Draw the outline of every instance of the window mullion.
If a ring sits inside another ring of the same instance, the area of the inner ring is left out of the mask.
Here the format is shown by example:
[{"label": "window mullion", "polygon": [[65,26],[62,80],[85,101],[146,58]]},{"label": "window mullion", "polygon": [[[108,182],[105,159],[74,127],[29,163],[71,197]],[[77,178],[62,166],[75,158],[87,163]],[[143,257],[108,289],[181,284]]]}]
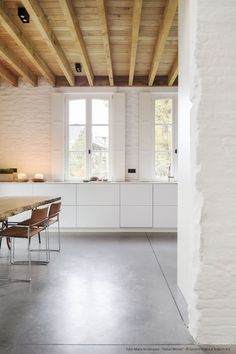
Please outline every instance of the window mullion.
[{"label": "window mullion", "polygon": [[87,113],[86,126],[86,177],[88,180],[91,176],[91,153],[89,155],[89,150],[91,151],[91,111],[92,113],[91,106],[91,100],[92,99],[88,98],[86,100]]}]

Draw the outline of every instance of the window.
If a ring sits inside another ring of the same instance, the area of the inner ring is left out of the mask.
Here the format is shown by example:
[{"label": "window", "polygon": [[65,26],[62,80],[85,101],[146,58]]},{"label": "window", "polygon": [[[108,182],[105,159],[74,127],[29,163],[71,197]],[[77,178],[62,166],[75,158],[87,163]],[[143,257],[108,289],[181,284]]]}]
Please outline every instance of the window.
[{"label": "window", "polygon": [[67,120],[66,129],[67,133],[66,152],[66,179],[88,179],[93,176],[101,178],[109,178],[109,166],[110,152],[109,129],[110,103],[109,98],[79,97],[68,97],[66,106]]},{"label": "window", "polygon": [[161,98],[154,98],[155,120],[154,118],[155,126],[155,155],[154,159],[155,169],[155,178],[166,177],[170,174],[174,175],[175,171],[175,161],[174,154],[175,144],[174,117],[174,113],[175,109],[174,104],[175,100],[171,97],[165,97]]}]

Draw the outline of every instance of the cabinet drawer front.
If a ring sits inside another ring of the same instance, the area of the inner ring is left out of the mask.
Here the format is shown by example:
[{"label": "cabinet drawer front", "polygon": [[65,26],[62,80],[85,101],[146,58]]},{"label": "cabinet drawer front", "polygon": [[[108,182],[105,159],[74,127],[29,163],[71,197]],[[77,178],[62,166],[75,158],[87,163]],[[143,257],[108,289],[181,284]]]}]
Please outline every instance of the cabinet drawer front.
[{"label": "cabinet drawer front", "polygon": [[0,184],[0,196],[32,196],[33,190],[32,183],[11,183],[3,182],[1,183]]},{"label": "cabinet drawer front", "polygon": [[154,218],[153,223],[153,227],[160,228],[177,228],[177,206],[154,206],[153,217]]},{"label": "cabinet drawer front", "polygon": [[123,227],[152,227],[152,206],[122,206],[121,209],[120,226]]},{"label": "cabinet drawer front", "polygon": [[33,186],[33,194],[36,196],[41,196],[45,195],[54,196],[61,196],[62,198],[62,204],[65,205],[76,205],[76,185],[74,184],[68,184],[58,183],[52,184],[54,183],[44,184],[36,184],[36,182]]},{"label": "cabinet drawer front", "polygon": [[[76,228],[76,206],[62,206],[62,209],[60,215],[60,225],[61,227],[70,228]],[[57,224],[56,224],[51,227],[57,227]]]},{"label": "cabinet drawer front", "polygon": [[78,184],[77,187],[77,205],[89,205],[93,206],[100,205],[108,206],[111,205],[119,205],[119,184]]},{"label": "cabinet drawer front", "polygon": [[121,205],[133,206],[152,205],[152,184],[140,184],[136,183],[138,184],[121,184],[120,187],[121,189],[120,193],[121,197]]},{"label": "cabinet drawer front", "polygon": [[154,205],[168,205],[177,205],[177,184],[154,184]]},{"label": "cabinet drawer front", "polygon": [[119,228],[119,207],[117,206],[78,206],[77,209],[77,227],[84,228]]}]

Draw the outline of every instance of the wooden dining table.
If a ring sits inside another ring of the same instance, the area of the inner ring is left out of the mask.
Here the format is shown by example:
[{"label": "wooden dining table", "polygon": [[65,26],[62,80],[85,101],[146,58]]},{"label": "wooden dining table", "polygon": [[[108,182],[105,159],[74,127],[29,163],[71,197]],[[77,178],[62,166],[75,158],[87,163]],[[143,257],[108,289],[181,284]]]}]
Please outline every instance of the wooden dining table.
[{"label": "wooden dining table", "polygon": [[34,209],[40,206],[48,204],[61,200],[61,197],[45,196],[9,196],[5,197],[0,197],[0,222],[4,222],[8,220],[9,217],[22,213],[22,212]]}]

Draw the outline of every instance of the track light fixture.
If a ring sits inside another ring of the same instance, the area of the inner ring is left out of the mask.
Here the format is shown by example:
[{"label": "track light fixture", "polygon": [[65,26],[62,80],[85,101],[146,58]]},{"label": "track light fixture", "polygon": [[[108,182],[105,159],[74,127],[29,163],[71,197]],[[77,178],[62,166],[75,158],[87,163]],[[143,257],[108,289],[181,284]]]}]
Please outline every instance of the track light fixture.
[{"label": "track light fixture", "polygon": [[26,8],[23,7],[19,7],[18,10],[18,16],[23,23],[28,23],[30,22],[30,18],[29,14],[26,9]]},{"label": "track light fixture", "polygon": [[82,71],[82,67],[80,63],[75,63],[75,67],[76,71],[80,73]]}]

